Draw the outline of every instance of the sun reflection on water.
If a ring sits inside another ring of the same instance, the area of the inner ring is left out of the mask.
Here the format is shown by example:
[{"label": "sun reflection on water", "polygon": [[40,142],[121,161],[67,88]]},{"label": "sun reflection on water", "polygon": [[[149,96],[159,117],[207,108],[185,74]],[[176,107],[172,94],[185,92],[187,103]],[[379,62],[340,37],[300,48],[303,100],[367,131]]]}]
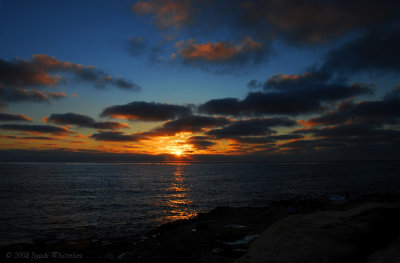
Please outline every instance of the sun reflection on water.
[{"label": "sun reflection on water", "polygon": [[185,183],[183,167],[177,164],[174,173],[174,177],[172,182],[167,190],[168,195],[166,197],[162,205],[167,208],[165,211],[165,216],[164,220],[168,222],[184,219],[188,219],[197,215],[196,211],[192,207],[192,201],[190,197],[190,188]]}]

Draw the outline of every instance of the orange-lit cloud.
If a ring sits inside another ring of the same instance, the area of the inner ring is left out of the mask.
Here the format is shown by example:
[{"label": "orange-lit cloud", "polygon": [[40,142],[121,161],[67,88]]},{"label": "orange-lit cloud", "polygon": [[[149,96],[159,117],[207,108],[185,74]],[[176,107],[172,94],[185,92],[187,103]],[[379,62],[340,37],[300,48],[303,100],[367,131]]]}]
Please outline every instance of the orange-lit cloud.
[{"label": "orange-lit cloud", "polygon": [[66,113],[64,114],[53,114],[49,117],[44,117],[42,120],[45,122],[50,122],[58,124],[71,125],[75,125],[79,127],[83,127],[99,129],[115,129],[128,128],[129,126],[128,124],[117,122],[108,121],[106,122],[97,122],[92,118],[88,116],[82,114],[72,113]]},{"label": "orange-lit cloud", "polygon": [[175,119],[182,116],[186,116],[191,114],[191,108],[188,106],[183,106],[179,105],[158,103],[150,102],[139,101],[135,101],[124,105],[118,105],[110,106],[104,109],[100,116],[103,117],[109,117],[126,119],[130,120],[153,121],[163,121],[171,119]]},{"label": "orange-lit cloud", "polygon": [[0,113],[0,122],[3,121],[21,121],[32,122],[32,119],[22,114],[16,114],[4,113]]},{"label": "orange-lit cloud", "polygon": [[67,97],[67,93],[63,92],[50,92],[47,94],[50,98],[51,97],[54,99],[60,99],[66,97]]},{"label": "orange-lit cloud", "polygon": [[191,5],[192,0],[149,0],[147,1],[139,1],[132,6],[132,10],[137,14],[142,15],[151,15],[154,17],[159,28],[164,29],[171,27],[179,28],[191,21],[191,15],[194,9]]},{"label": "orange-lit cloud", "polygon": [[173,136],[180,133],[192,133],[201,132],[207,128],[211,128],[223,126],[232,123],[230,119],[224,117],[220,117],[200,116],[192,115],[194,116],[183,117],[175,120],[169,121],[165,123],[161,126],[144,133],[147,136]]},{"label": "orange-lit cloud", "polygon": [[49,134],[61,136],[65,136],[69,134],[74,133],[68,129],[64,127],[53,126],[47,125],[38,125],[6,124],[2,124],[4,125],[0,125],[0,130],[20,132],[34,134]]},{"label": "orange-lit cloud", "polygon": [[132,134],[125,134],[121,132],[117,131],[114,131],[110,132],[101,132],[91,135],[90,138],[91,138],[98,141],[120,142],[131,142],[138,141],[144,139],[144,137],[140,135]]},{"label": "orange-lit cloud", "polygon": [[[121,78],[114,78],[108,75],[103,71],[92,66],[86,66],[69,62],[65,62],[58,60],[54,57],[44,54],[33,54],[31,60],[17,59],[11,62],[0,59],[0,68],[2,73],[0,75],[0,85],[8,89],[39,87],[49,87],[56,86],[61,82],[67,81],[54,73],[67,73],[72,75],[78,80],[92,83],[95,87],[113,86],[118,88],[136,90],[140,90],[139,86],[132,82]],[[50,96],[59,97],[67,94],[53,92],[48,94]]]},{"label": "orange-lit cloud", "polygon": [[235,58],[240,55],[244,55],[248,53],[255,52],[260,50],[264,47],[261,43],[256,41],[249,37],[246,37],[240,44],[236,45],[232,42],[219,42],[215,43],[209,42],[203,44],[199,44],[193,39],[186,41],[180,41],[175,44],[178,53],[183,59],[188,60],[196,60],[219,61],[230,60]]}]

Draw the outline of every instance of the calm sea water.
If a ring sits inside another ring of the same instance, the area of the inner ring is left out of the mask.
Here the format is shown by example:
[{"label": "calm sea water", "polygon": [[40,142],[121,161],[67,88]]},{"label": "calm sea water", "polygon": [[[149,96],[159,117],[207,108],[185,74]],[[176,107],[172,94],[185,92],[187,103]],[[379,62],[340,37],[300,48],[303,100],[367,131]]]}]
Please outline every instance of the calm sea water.
[{"label": "calm sea water", "polygon": [[354,196],[363,193],[396,190],[400,185],[400,164],[392,162],[370,163],[295,163],[291,164],[265,163],[82,163],[0,163],[0,245],[39,238],[65,238],[69,239],[114,237],[137,234],[148,229],[172,220],[188,218],[199,212],[203,212],[218,206],[263,206],[270,200],[292,197],[301,194],[312,196],[320,196],[326,194],[343,194],[346,189]]}]

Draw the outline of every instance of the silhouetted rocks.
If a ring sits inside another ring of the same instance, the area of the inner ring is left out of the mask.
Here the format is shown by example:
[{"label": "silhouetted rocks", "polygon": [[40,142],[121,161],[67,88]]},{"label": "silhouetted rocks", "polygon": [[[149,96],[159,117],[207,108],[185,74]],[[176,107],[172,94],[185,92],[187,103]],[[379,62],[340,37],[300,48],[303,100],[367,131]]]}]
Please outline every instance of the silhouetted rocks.
[{"label": "silhouetted rocks", "polygon": [[376,203],[368,203],[356,208],[344,211],[333,211],[310,214],[293,215],[271,225],[251,246],[248,253],[237,261],[237,263],[260,262],[278,263],[295,262],[324,263],[343,262],[366,262],[367,258],[375,251],[386,247],[400,235],[400,206]]}]

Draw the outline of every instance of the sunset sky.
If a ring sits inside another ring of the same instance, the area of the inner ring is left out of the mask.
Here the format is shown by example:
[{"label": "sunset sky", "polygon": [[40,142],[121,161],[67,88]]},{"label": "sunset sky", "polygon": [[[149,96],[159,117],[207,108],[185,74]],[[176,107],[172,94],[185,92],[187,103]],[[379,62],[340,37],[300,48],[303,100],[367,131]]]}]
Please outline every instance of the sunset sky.
[{"label": "sunset sky", "polygon": [[106,160],[229,160],[285,161],[342,160],[400,160],[400,1],[364,0],[323,1],[319,0],[154,0],[143,1],[117,0],[63,1],[59,0],[1,0],[0,15],[0,156],[2,160],[91,160],[100,157]]}]

